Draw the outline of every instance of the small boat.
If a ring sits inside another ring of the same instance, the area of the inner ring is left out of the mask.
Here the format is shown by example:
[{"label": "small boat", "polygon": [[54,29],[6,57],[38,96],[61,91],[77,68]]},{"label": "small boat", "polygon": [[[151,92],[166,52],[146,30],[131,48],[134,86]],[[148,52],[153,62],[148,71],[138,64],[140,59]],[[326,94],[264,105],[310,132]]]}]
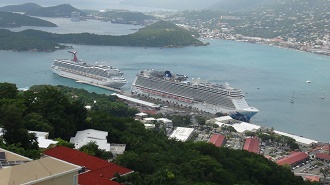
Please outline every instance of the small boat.
[{"label": "small boat", "polygon": [[289,99],[290,104],[291,103],[293,103],[295,102],[291,99]]},{"label": "small boat", "polygon": [[307,80],[306,83],[311,83],[311,81]]},{"label": "small boat", "polygon": [[324,97],[323,96],[319,96],[320,99],[324,99]]}]

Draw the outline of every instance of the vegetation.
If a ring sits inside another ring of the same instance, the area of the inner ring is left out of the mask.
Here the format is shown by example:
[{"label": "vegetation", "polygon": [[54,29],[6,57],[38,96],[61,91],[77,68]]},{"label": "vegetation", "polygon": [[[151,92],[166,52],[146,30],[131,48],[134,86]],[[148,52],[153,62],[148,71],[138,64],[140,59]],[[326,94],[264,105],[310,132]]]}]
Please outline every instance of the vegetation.
[{"label": "vegetation", "polygon": [[91,45],[120,46],[132,46],[155,47],[176,47],[189,46],[193,45],[197,46],[205,44],[192,36],[193,33],[168,22],[162,21],[146,27],[133,34],[121,36],[99,35],[87,33],[73,34],[57,34],[34,30],[26,30],[19,32],[11,32],[7,30],[0,30],[0,42],[3,43],[0,47],[1,50],[13,50],[24,51],[28,50],[47,51],[52,51],[58,48],[65,47],[56,43],[86,44]]},{"label": "vegetation", "polygon": [[80,12],[80,13],[81,16],[85,16],[88,15],[84,12],[80,10],[75,8],[68,4],[62,4],[60,5],[48,7],[44,7],[30,10],[25,12],[25,15],[35,16],[44,17],[71,17],[71,13],[75,11]]},{"label": "vegetation", "polygon": [[8,30],[2,29],[0,29],[0,41],[1,45],[0,46],[0,50],[4,50],[25,51],[53,51],[57,48],[61,48],[65,47],[54,42],[44,39],[40,38],[36,35],[37,36],[30,36],[22,34],[22,32],[12,32]]},{"label": "vegetation", "polygon": [[0,11],[15,12],[24,12],[29,11],[34,9],[43,8],[39,5],[34,3],[24,3],[26,4],[14,5],[8,5],[0,8]]},{"label": "vegetation", "polygon": [[146,20],[156,20],[156,18],[152,16],[144,14],[140,12],[123,11],[117,10],[112,10],[114,11],[109,11],[97,13],[98,16],[104,17],[114,23],[125,23],[140,24],[144,24]]},{"label": "vegetation", "polygon": [[[116,97],[89,93],[87,91],[60,86],[34,86],[30,90],[22,92],[17,91],[16,85],[7,83],[0,83],[0,113],[2,118],[0,124],[4,129],[4,141],[0,139],[0,147],[28,156],[39,157],[40,153],[34,147],[37,142],[34,137],[25,133],[31,126],[31,121],[41,129],[50,129],[50,138],[61,138],[66,141],[78,130],[87,129],[103,130],[108,132],[108,142],[126,144],[126,152],[116,158],[115,162],[135,171],[134,173],[126,176],[119,176],[116,180],[122,183],[141,184],[215,184],[231,185],[236,184],[256,185],[263,184],[272,185],[285,184],[296,185],[313,184],[309,182],[305,182],[301,177],[296,177],[290,170],[271,161],[259,155],[245,151],[220,148],[208,143],[180,142],[173,140],[168,140],[164,134],[151,130],[146,130],[140,122],[134,120],[133,117],[136,112],[119,101]],[[98,150],[94,142],[79,149],[90,154],[105,158],[110,154]],[[92,104],[92,109],[88,112],[83,106]],[[13,138],[19,133],[23,135],[25,139]],[[6,131],[11,131],[15,136],[7,135]]]},{"label": "vegetation", "polygon": [[0,18],[1,16],[0,23],[0,27],[11,27],[30,26],[36,26],[53,27],[57,27],[57,25],[47,21],[37,18],[27,16],[16,13],[6,12],[0,11]]}]

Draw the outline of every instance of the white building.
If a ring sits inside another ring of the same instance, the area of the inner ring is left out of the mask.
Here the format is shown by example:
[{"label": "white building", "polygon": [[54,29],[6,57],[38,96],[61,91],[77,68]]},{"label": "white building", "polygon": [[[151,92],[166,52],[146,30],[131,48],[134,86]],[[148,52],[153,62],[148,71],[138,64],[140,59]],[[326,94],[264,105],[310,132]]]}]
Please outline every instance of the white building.
[{"label": "white building", "polygon": [[107,143],[107,140],[108,132],[91,129],[86,129],[88,130],[79,131],[77,132],[75,137],[71,137],[70,142],[71,144],[72,142],[75,146],[75,149],[78,149],[87,144],[91,142],[94,142],[100,147],[98,148],[106,151],[110,151],[110,143]]},{"label": "white building", "polygon": [[173,125],[172,120],[170,120],[166,118],[160,118],[156,119],[157,122],[166,127],[166,128],[174,126]]},{"label": "white building", "polygon": [[190,139],[193,134],[194,130],[194,128],[177,127],[172,133],[169,137],[170,138],[176,139],[176,140],[185,142],[186,141]]}]

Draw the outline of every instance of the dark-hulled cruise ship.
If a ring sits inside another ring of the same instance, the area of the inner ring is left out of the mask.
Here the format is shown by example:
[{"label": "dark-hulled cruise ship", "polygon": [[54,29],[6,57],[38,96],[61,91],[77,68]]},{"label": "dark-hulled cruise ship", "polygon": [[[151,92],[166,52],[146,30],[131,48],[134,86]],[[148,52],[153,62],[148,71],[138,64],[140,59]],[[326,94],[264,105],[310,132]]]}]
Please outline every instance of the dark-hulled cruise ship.
[{"label": "dark-hulled cruise ship", "polygon": [[222,85],[201,81],[199,78],[188,81],[188,77],[184,75],[173,74],[169,71],[143,70],[138,73],[131,87],[131,93],[134,95],[141,95],[158,99],[176,104],[176,103],[196,109],[214,114],[219,112],[227,114],[236,119],[249,122],[252,116],[254,116],[259,110],[248,105],[241,90],[230,87],[228,83]]},{"label": "dark-hulled cruise ship", "polygon": [[56,59],[51,67],[53,72],[61,76],[72,79],[76,80],[79,82],[84,82],[93,85],[93,84],[101,86],[105,86],[119,89],[121,87],[127,83],[126,79],[123,77],[123,73],[115,67],[102,65],[91,65],[84,62],[78,60],[76,55],[77,51],[74,52],[68,51],[73,54],[73,60],[65,59]]}]

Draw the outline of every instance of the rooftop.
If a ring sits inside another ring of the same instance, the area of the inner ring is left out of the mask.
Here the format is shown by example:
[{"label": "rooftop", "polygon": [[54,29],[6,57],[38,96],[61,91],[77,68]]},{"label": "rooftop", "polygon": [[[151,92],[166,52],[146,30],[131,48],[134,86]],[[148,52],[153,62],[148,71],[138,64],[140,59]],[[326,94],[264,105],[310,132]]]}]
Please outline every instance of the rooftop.
[{"label": "rooftop", "polygon": [[119,94],[114,93],[114,94],[111,95],[116,95],[118,98],[126,100],[132,102],[146,106],[154,108],[159,108],[160,106],[156,104],[152,103],[137,99],[127,96]]},{"label": "rooftop", "polygon": [[309,157],[309,155],[304,152],[295,152],[288,156],[277,161],[277,164],[282,165],[287,164],[291,165],[297,162],[305,159]]},{"label": "rooftop", "polygon": [[258,139],[256,138],[246,138],[245,141],[243,148],[243,149],[248,151],[251,152],[255,153],[259,153],[259,145],[260,143]]},{"label": "rooftop", "polygon": [[224,142],[225,138],[225,136],[220,134],[213,134],[209,140],[208,142],[213,144],[218,147],[222,146]]},{"label": "rooftop", "polygon": [[273,131],[277,134],[285,136],[287,136],[296,140],[297,142],[309,145],[310,144],[314,143],[318,143],[318,141],[302,137],[303,136],[297,136],[292,134],[284,133],[286,132],[276,131],[277,130]]},{"label": "rooftop", "polygon": [[75,145],[75,149],[78,149],[87,144],[91,142],[95,142],[99,147],[101,149],[108,151],[110,151],[110,145],[107,141],[108,132],[91,129],[86,129],[88,130],[79,131],[77,132],[75,137],[71,137],[70,142],[74,144]]},{"label": "rooftop", "polygon": [[316,156],[316,158],[324,159],[325,160],[330,161],[330,155],[329,154],[321,153],[317,153]]},{"label": "rooftop", "polygon": [[18,184],[31,183],[36,184],[46,180],[54,178],[60,175],[64,175],[70,173],[77,173],[82,168],[76,165],[65,162],[52,157],[47,157],[37,160],[33,161],[1,169],[0,172],[0,184],[4,185],[9,184]]},{"label": "rooftop", "polygon": [[194,128],[178,127],[177,127],[169,137],[169,138],[173,138],[184,142],[190,138],[188,137],[190,137],[194,130]]},{"label": "rooftop", "polygon": [[[58,147],[50,149],[44,151],[44,154],[50,156],[69,162],[77,165],[86,167],[89,171],[88,173],[94,172],[92,173],[102,172],[103,177],[109,179],[115,178],[114,177],[115,173],[117,172],[121,175],[123,175],[134,172],[133,171],[124,167],[122,167],[113,163],[108,162],[102,159],[92,156],[89,155],[83,152],[69,148],[61,146],[58,146]],[[109,172],[104,172],[101,170],[105,170]]]}]

